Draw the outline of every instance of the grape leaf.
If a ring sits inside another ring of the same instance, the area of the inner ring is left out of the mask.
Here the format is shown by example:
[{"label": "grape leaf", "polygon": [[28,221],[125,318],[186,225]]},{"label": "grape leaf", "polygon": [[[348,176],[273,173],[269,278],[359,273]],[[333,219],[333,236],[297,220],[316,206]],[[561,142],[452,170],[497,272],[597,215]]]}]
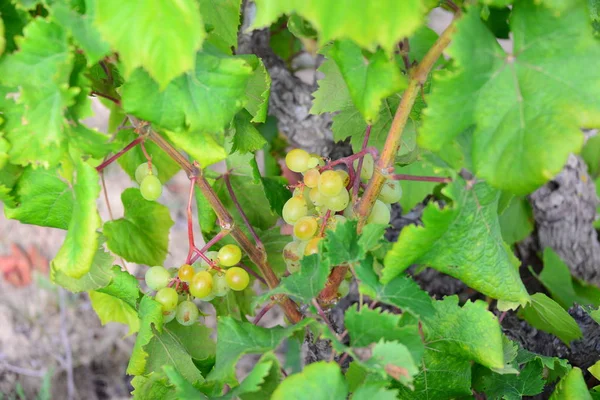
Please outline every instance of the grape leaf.
[{"label": "grape leaf", "polygon": [[198,324],[194,324],[190,326],[184,326],[174,320],[163,327],[163,331],[176,339],[190,356],[195,360],[201,360],[214,359],[216,347],[214,340],[210,337],[212,330],[204,325]]},{"label": "grape leaf", "polygon": [[347,397],[348,391],[345,381],[338,364],[334,362],[329,362],[320,361],[306,366],[302,372],[292,375],[284,380],[273,393],[272,400],[316,400],[343,399]]},{"label": "grape leaf", "polygon": [[394,62],[389,60],[381,49],[372,55],[364,57],[359,46],[348,40],[335,41],[328,50],[326,55],[335,61],[346,84],[351,97],[354,104],[368,124],[373,124],[378,118],[382,100],[406,88],[406,80],[399,70]]},{"label": "grape leaf", "polygon": [[[520,400],[524,396],[533,396],[542,392],[544,387],[544,381],[542,377],[543,369],[542,363],[538,361],[534,361],[526,364],[519,372],[519,374],[497,374],[487,370],[483,376],[474,377],[474,381],[473,385],[476,390],[485,393],[488,399]],[[472,374],[476,375],[475,368]]]},{"label": "grape leaf", "polygon": [[569,309],[574,303],[583,304],[587,304],[586,300],[578,296],[574,289],[572,276],[568,267],[556,253],[549,246],[543,250],[543,262],[544,268],[537,277],[540,281],[548,290],[554,300],[561,304],[564,309]]},{"label": "grape leaf", "polygon": [[515,360],[517,364],[522,364],[538,360],[541,362],[545,369],[545,379],[550,383],[554,382],[558,378],[565,376],[572,368],[569,364],[567,360],[554,357],[545,356],[531,352],[519,347],[517,357]]},{"label": "grape leaf", "polygon": [[255,294],[250,284],[244,291],[229,291],[227,295],[222,297],[215,297],[211,302],[215,309],[217,315],[222,316],[231,316],[238,320],[245,321],[247,320],[246,315],[252,315],[254,310],[252,306],[252,300]]},{"label": "grape leaf", "polygon": [[[124,66],[124,74],[126,78],[138,67],[143,66],[158,83],[159,89],[164,89],[170,81],[185,72],[193,69],[196,52],[201,46],[206,35],[203,22],[196,2],[192,0],[183,0],[176,2],[165,2],[158,0],[133,0],[124,4],[119,0],[95,0],[95,24],[105,40],[117,51]],[[156,19],[160,15],[160,22]]]},{"label": "grape leaf", "polygon": [[453,205],[440,209],[436,203],[430,203],[423,212],[423,227],[411,225],[402,230],[398,239],[386,256],[382,281],[387,282],[413,264],[427,265],[461,280],[475,289],[491,297],[523,304],[528,303],[529,297],[520,278],[518,270],[519,263],[508,246],[502,241],[497,212],[500,193],[483,182],[475,183],[473,187],[468,187],[462,178],[457,177],[455,181],[442,190],[443,194],[454,201]]},{"label": "grape leaf", "polygon": [[73,187],[75,200],[73,207],[73,211],[67,234],[62,246],[52,262],[52,267],[63,272],[71,278],[79,278],[86,274],[90,269],[98,247],[98,236],[96,232],[100,227],[101,220],[97,210],[96,201],[100,192],[100,186],[98,182],[98,174],[95,168],[79,159],[74,161],[76,170]]},{"label": "grape leaf", "polygon": [[4,23],[1,17],[0,20],[0,54],[1,56],[4,52],[6,45],[6,41],[4,36],[5,34]]},{"label": "grape leaf", "polygon": [[73,211],[74,195],[73,190],[66,181],[59,176],[59,168],[53,168],[48,170],[26,167],[14,190],[17,201],[17,206],[12,208],[5,204],[5,214],[7,218],[19,220],[23,223],[64,229],[68,229]]},{"label": "grape leaf", "polygon": [[109,136],[94,129],[88,128],[84,125],[78,123],[68,127],[66,133],[70,144],[80,150],[82,155],[90,156],[97,159],[101,159],[108,155],[112,151],[118,150],[118,143],[109,143]]},{"label": "grape leaf", "polygon": [[374,371],[378,371],[382,377],[390,376],[404,385],[410,387],[412,386],[413,376],[417,374],[419,370],[413,359],[409,349],[405,345],[395,341],[391,341],[387,342],[382,339],[372,348],[372,357],[363,362],[368,368]]},{"label": "grape leaf", "polygon": [[353,1],[347,4],[342,4],[332,0],[306,2],[299,0],[295,0],[284,2],[273,0],[260,0],[256,2],[257,11],[256,18],[251,28],[263,28],[269,26],[283,14],[296,14],[307,20],[319,34],[319,45],[323,45],[328,42],[335,39],[350,39],[366,49],[375,51],[379,44],[386,52],[391,53],[402,38],[410,36],[423,22],[424,7],[421,0],[408,0],[400,2],[385,0],[374,2]]},{"label": "grape leaf", "polygon": [[581,369],[575,367],[564,377],[563,377],[556,387],[549,400],[568,400],[572,399],[585,400],[593,400],[587,388]]},{"label": "grape leaf", "polygon": [[150,296],[144,296],[140,302],[138,310],[139,323],[140,325],[130,360],[126,372],[131,375],[143,375],[145,370],[148,354],[144,348],[150,341],[154,335],[153,329],[157,329],[159,333],[162,332],[163,320],[162,308],[161,304],[155,301]]},{"label": "grape leaf", "polygon": [[597,178],[600,174],[600,135],[597,135],[590,138],[586,143],[582,151],[581,156],[587,164],[589,173],[592,177]]},{"label": "grape leaf", "polygon": [[[263,123],[267,120],[268,103],[271,85],[271,79],[261,58],[246,57],[246,60],[254,66],[254,71],[248,81],[246,88],[246,95],[248,99],[245,108],[253,117],[251,122],[256,123]],[[257,60],[256,65],[253,65],[255,60]]]},{"label": "grape leaf", "polygon": [[29,16],[25,11],[15,8],[13,2],[5,1],[0,3],[0,15],[2,18],[4,26],[4,32],[2,36],[5,40],[5,50],[7,53],[12,52],[17,48],[15,41],[16,36],[22,36],[23,27],[27,24]]},{"label": "grape leaf", "polygon": [[111,251],[129,261],[151,266],[162,265],[168,252],[168,241],[169,231],[173,223],[167,207],[156,202],[145,200],[138,189],[130,188],[124,191],[121,196],[125,212],[124,217],[113,221],[107,221],[104,225],[103,231],[107,239],[107,246]]},{"label": "grape leaf", "polygon": [[[178,399],[189,399],[208,400],[209,398],[188,381],[178,369],[172,365],[164,365],[162,369],[165,373],[169,379],[171,383],[175,386],[175,393]],[[152,374],[152,375],[156,375],[156,372]],[[191,368],[195,368],[193,365]]]},{"label": "grape leaf", "polygon": [[264,354],[246,377],[241,384],[235,387],[229,392],[223,396],[216,398],[216,400],[227,400],[239,398],[245,400],[270,398],[270,396],[281,380],[281,373],[278,359],[271,351]]},{"label": "grape leaf", "polygon": [[[200,225],[201,230],[203,234],[210,234],[216,228],[217,217],[210,204],[206,198],[198,188],[195,188],[195,195],[198,213],[198,221]],[[207,180],[211,186],[214,184],[214,180],[207,177]]]},{"label": "grape leaf", "polygon": [[556,336],[569,346],[572,340],[582,338],[582,332],[576,321],[558,304],[542,293],[535,293],[531,298],[531,303],[522,309],[518,314],[536,328],[550,333]]},{"label": "grape leaf", "polygon": [[103,249],[103,244],[100,243],[93,260],[89,272],[77,279],[70,277],[60,270],[57,269],[53,266],[50,272],[50,277],[53,282],[62,286],[70,291],[75,293],[103,288],[111,282],[113,275],[110,268],[113,266],[114,257]]},{"label": "grape leaf", "polygon": [[386,225],[370,224],[366,225],[360,235],[357,232],[357,221],[351,220],[336,224],[336,230],[328,230],[324,241],[327,252],[327,257],[332,265],[339,265],[345,263],[353,263],[362,261],[370,250],[377,246],[381,240],[386,229]]},{"label": "grape leaf", "polygon": [[511,245],[524,239],[532,233],[534,228],[532,211],[530,206],[526,199],[521,197],[513,197],[508,206],[499,217],[500,226],[503,239],[507,244]]},{"label": "grape leaf", "polygon": [[[318,85],[318,89],[313,94],[314,98],[310,112],[313,114],[331,113],[336,112],[350,106],[352,101],[348,87],[344,79],[336,62],[331,58],[327,57],[319,67],[317,71],[323,74],[323,77],[317,81]],[[326,46],[320,53],[327,56],[329,47]]]},{"label": "grape leaf", "polygon": [[[600,56],[600,46],[591,33],[587,11],[583,2],[577,0],[560,16],[531,0],[517,2],[513,8],[510,25],[514,36],[514,54],[506,54],[481,20],[477,8],[473,8],[460,20],[448,53],[454,60],[454,69],[435,74],[433,91],[429,99],[422,129],[419,134],[419,145],[441,154],[451,152],[450,145],[455,138],[468,128],[474,126],[472,149],[475,173],[493,185],[517,194],[528,194],[561,170],[569,154],[580,149],[583,142],[580,126],[594,126],[600,123],[599,101],[600,85],[586,65],[596,63]],[[547,40],[549,31],[553,40]],[[477,56],[472,55],[477,48]]]},{"label": "grape leaf", "polygon": [[123,107],[125,111],[138,117],[152,122],[170,131],[178,131],[221,132],[230,122],[234,116],[246,103],[245,90],[253,71],[250,65],[241,57],[228,56],[208,47],[196,56],[195,69],[176,78],[162,92],[146,72],[140,69],[134,71],[122,88]]},{"label": "grape leaf", "polygon": [[458,296],[448,296],[442,300],[433,302],[436,312],[434,316],[425,318],[424,322],[425,344],[427,348],[479,363],[490,368],[502,369],[504,365],[504,356],[501,330],[498,321],[494,315],[487,310],[487,303],[480,301],[473,302],[467,301],[461,308],[458,304]]},{"label": "grape leaf", "polygon": [[129,327],[129,334],[133,334],[139,330],[139,320],[136,311],[124,301],[120,298],[93,290],[92,289],[89,293],[91,304],[94,310],[100,319],[102,325],[113,322],[123,323]]},{"label": "grape leaf", "polygon": [[257,233],[264,246],[269,264],[277,276],[280,277],[286,272],[287,267],[283,255],[283,249],[290,241],[290,235],[281,235],[281,227],[276,226],[268,230]]},{"label": "grape leaf", "polygon": [[264,187],[265,194],[268,200],[271,211],[282,217],[282,209],[285,204],[292,196],[292,194],[286,186],[286,180],[282,177],[261,177],[261,180]]},{"label": "grape leaf", "polygon": [[17,40],[19,51],[2,58],[0,62],[0,83],[8,86],[21,87],[18,102],[25,106],[18,109],[14,107],[13,113],[21,112],[20,118],[9,118],[5,130],[5,136],[12,145],[9,154],[12,163],[23,165],[35,163],[48,167],[56,165],[64,153],[65,129],[64,111],[71,104],[78,89],[68,89],[70,73],[74,59],[70,53],[66,34],[60,26],[48,21],[38,18],[24,28],[24,37]]},{"label": "grape leaf", "polygon": [[132,394],[134,400],[160,399],[163,400],[181,400],[176,394],[174,389],[168,380],[164,373],[153,373],[147,377],[140,375],[136,376],[132,379],[131,384],[134,389],[131,394]]},{"label": "grape leaf", "polygon": [[365,261],[354,267],[359,281],[359,291],[364,294],[379,302],[393,305],[407,311],[416,316],[421,317],[431,316],[434,312],[434,310],[431,299],[427,293],[420,289],[416,282],[405,276],[398,276],[390,281],[386,284],[382,284],[379,279],[372,266],[372,260],[369,256]]},{"label": "grape leaf", "polygon": [[88,15],[82,15],[73,10],[68,8],[65,4],[57,3],[52,5],[51,12],[53,18],[61,25],[67,29],[79,45],[84,50],[86,57],[88,66],[95,64],[110,52],[110,46],[100,38],[100,34],[97,29],[92,23],[90,14],[90,10],[86,10]]},{"label": "grape leaf", "polygon": [[217,332],[218,338],[216,356],[216,363],[214,368],[208,376],[209,381],[219,380],[229,383],[235,382],[235,366],[237,362],[244,354],[255,353],[263,353],[274,349],[280,344],[282,340],[305,327],[313,322],[311,319],[306,318],[297,324],[285,328],[281,327],[276,327],[268,329],[254,325],[248,322],[241,322],[229,317],[219,317],[217,327]]},{"label": "grape leaf", "polygon": [[199,0],[198,4],[205,24],[208,28],[206,41],[212,44],[224,52],[231,54],[232,48],[237,50],[237,34],[240,23],[240,14],[241,0],[220,0],[217,2],[210,0]]},{"label": "grape leaf", "polygon": [[231,152],[238,152],[243,154],[261,149],[267,144],[266,140],[254,126],[251,122],[251,116],[247,111],[242,110],[235,117],[233,121],[232,128],[229,133],[232,137],[232,143]]},{"label": "grape leaf", "polygon": [[[146,141],[144,145],[148,153],[152,159],[152,164],[155,165],[158,171],[158,177],[162,183],[165,183],[182,168],[152,141]],[[147,161],[147,160],[140,146],[136,146],[117,159],[119,164],[132,180],[135,180],[135,171],[139,165]],[[137,137],[133,130],[123,129],[117,135],[117,140],[119,143],[119,147],[123,148],[131,142]]]},{"label": "grape leaf", "polygon": [[111,271],[113,277],[109,285],[105,287],[98,289],[97,292],[103,293],[120,299],[135,310],[140,296],[139,283],[136,277],[131,274],[126,270],[122,270],[120,266],[114,266]]},{"label": "grape leaf", "polygon": [[372,384],[368,384],[359,387],[354,391],[352,396],[352,400],[371,400],[375,399],[380,400],[393,400],[397,399],[398,392],[394,390],[389,390],[379,385]]},{"label": "grape leaf", "polygon": [[[427,195],[432,194],[435,187],[440,184],[435,182],[411,181],[407,180],[401,182],[402,192],[402,196],[399,202],[402,208],[403,213],[408,213],[414,207],[425,199]],[[401,174],[421,176],[447,176],[442,169],[438,168],[423,158],[418,160],[408,165],[400,167],[396,167],[395,171],[397,174]]]},{"label": "grape leaf", "polygon": [[198,162],[202,169],[208,166],[224,160],[228,156],[223,146],[224,138],[222,134],[217,134],[213,135],[199,131],[189,132],[178,132],[165,130],[166,135],[176,146],[184,150],[193,159]]}]

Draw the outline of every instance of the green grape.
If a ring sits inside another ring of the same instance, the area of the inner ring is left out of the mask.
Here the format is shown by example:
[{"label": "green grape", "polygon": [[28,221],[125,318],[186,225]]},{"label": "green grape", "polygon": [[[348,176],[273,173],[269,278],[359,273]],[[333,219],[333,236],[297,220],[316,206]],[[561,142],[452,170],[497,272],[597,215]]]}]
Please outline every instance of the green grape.
[{"label": "green grape", "polygon": [[287,270],[291,273],[297,272],[300,268],[300,261],[302,257],[302,253],[300,250],[301,244],[304,242],[298,241],[293,241],[285,245],[283,252],[283,257],[287,267]]},{"label": "green grape", "polygon": [[200,298],[201,301],[208,302],[212,300],[216,297],[214,293],[212,291],[209,295],[204,297],[205,298]]},{"label": "green grape", "polygon": [[349,203],[343,213],[343,216],[348,219],[353,219],[355,218],[354,205],[351,203]]},{"label": "green grape", "polygon": [[318,228],[318,224],[317,219],[311,216],[301,217],[294,225],[294,229],[293,230],[294,234],[298,239],[303,240],[307,240],[313,237],[316,233]]},{"label": "green grape", "polygon": [[149,201],[156,201],[160,196],[162,192],[162,185],[159,179],[154,175],[147,175],[142,181],[140,185],[140,191],[143,198]]},{"label": "green grape", "polygon": [[190,282],[195,273],[194,267],[191,266],[191,265],[185,264],[179,268],[178,272],[178,276],[181,281],[186,282]]},{"label": "green grape", "polygon": [[324,199],[325,206],[329,209],[334,212],[342,211],[348,206],[350,198],[347,189],[343,189],[337,195],[329,197],[330,196],[325,196]]},{"label": "green grape", "polygon": [[367,223],[379,224],[388,225],[390,220],[391,215],[390,211],[386,205],[380,200],[376,200],[376,201],[370,214],[367,219]]},{"label": "green grape", "polygon": [[305,199],[300,197],[291,197],[285,204],[282,211],[283,219],[289,224],[293,224],[299,219],[307,215],[308,211],[307,205]]},{"label": "green grape", "polygon": [[153,163],[152,166],[151,172],[148,164],[147,162],[139,165],[136,169],[135,174],[135,178],[138,184],[141,184],[142,180],[147,176],[151,174],[157,176],[158,172],[156,167]]},{"label": "green grape", "polygon": [[291,171],[300,173],[305,172],[308,168],[309,159],[312,157],[305,150],[299,149],[292,149],[286,156],[285,161],[287,166]]},{"label": "green grape", "polygon": [[199,311],[195,303],[191,301],[187,300],[182,302],[177,306],[176,317],[178,323],[184,326],[189,326],[195,323],[198,319],[199,315]]},{"label": "green grape", "polygon": [[321,157],[315,154],[310,154],[310,157],[308,163],[308,168],[314,168],[322,164],[323,166],[324,164],[324,162],[323,162]]},{"label": "green grape", "polygon": [[318,189],[321,194],[325,196],[336,196],[344,188],[343,181],[340,175],[334,171],[328,170],[323,172],[320,176],[319,180]]},{"label": "green grape", "polygon": [[319,170],[315,168],[311,168],[313,169],[310,169],[304,173],[304,182],[307,188],[315,188],[317,187],[319,182],[320,174]]},{"label": "green grape", "polygon": [[192,296],[199,298],[203,298],[211,294],[213,286],[213,277],[211,273],[207,271],[200,271],[195,274],[192,279],[189,285],[189,291]]},{"label": "green grape", "polygon": [[[374,161],[372,155],[368,152],[363,158],[363,162],[362,167],[360,172],[360,176],[361,180],[366,181],[367,181],[372,177],[374,168]],[[358,168],[358,164],[359,160],[355,160],[353,165],[355,169]]]},{"label": "green grape", "polygon": [[309,193],[309,197],[310,201],[314,204],[315,207],[320,207],[324,205],[324,200],[325,196],[324,196],[319,192],[318,188],[312,188]]},{"label": "green grape", "polygon": [[230,267],[239,263],[242,257],[242,254],[240,249],[237,245],[233,244],[229,244],[222,247],[218,252],[219,264],[225,267]]},{"label": "green grape", "polygon": [[[216,251],[209,251],[204,254],[208,259],[212,261],[216,264],[218,264],[218,252]],[[199,268],[196,268],[196,272],[203,271],[205,271],[209,269],[209,264],[203,259],[201,257],[199,262],[200,264]],[[195,265],[197,264],[196,262]]]},{"label": "green grape", "polygon": [[171,274],[164,267],[160,266],[156,266],[150,268],[146,271],[145,278],[146,285],[152,290],[157,291],[161,289],[166,287],[171,279]]},{"label": "green grape", "polygon": [[162,305],[163,312],[173,310],[177,306],[178,300],[178,295],[175,289],[170,287],[166,287],[161,289],[157,292],[155,296],[155,300]]},{"label": "green grape", "polygon": [[338,294],[340,297],[344,297],[348,295],[350,288],[350,282],[347,280],[342,280],[338,288]]},{"label": "green grape", "polygon": [[319,250],[319,242],[320,242],[322,238],[320,237],[314,237],[307,242],[303,255],[306,256],[314,254],[317,254]]},{"label": "green grape", "polygon": [[350,182],[350,178],[348,173],[344,170],[339,169],[334,171],[341,177],[343,183],[343,187],[347,187]]},{"label": "green grape", "polygon": [[227,282],[225,274],[218,273],[213,276],[213,287],[212,294],[216,297],[221,297],[226,296],[230,289]]},{"label": "green grape", "polygon": [[338,225],[347,221],[347,218],[342,215],[336,215],[338,214],[334,215],[328,220],[327,225],[327,229],[330,230],[335,231]]},{"label": "green grape", "polygon": [[402,190],[401,186],[399,182],[394,180],[387,180],[384,184],[381,191],[380,195],[378,197],[381,201],[387,204],[391,204],[396,203],[401,199],[402,195]]},{"label": "green grape", "polygon": [[239,267],[231,267],[226,272],[226,279],[227,283],[232,290],[237,291],[242,291],[248,286],[249,282],[249,276],[247,272],[243,269]]},{"label": "green grape", "polygon": [[176,314],[176,309],[172,309],[174,310],[164,311],[163,312],[163,323],[165,323],[165,324],[171,321],[175,318]]}]

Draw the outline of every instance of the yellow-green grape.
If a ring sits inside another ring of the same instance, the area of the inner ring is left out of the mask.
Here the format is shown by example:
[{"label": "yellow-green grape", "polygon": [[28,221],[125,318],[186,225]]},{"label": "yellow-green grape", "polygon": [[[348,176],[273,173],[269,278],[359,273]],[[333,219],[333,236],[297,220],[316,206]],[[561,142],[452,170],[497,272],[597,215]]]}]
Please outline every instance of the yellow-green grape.
[{"label": "yellow-green grape", "polygon": [[222,247],[218,252],[219,264],[225,267],[230,267],[239,263],[242,257],[241,249],[237,245],[233,244],[229,244]]},{"label": "yellow-green grape", "polygon": [[287,166],[291,171],[300,173],[304,172],[309,168],[308,164],[311,157],[307,151],[300,149],[292,149],[286,156],[285,161]]},{"label": "yellow-green grape", "polygon": [[[216,264],[218,264],[219,258],[218,252],[216,251],[209,251],[205,253],[205,256]],[[201,258],[200,264],[199,268],[196,268],[196,272],[208,270],[209,269],[209,265],[205,260]],[[196,266],[197,263],[193,264]]]},{"label": "yellow-green grape", "polygon": [[310,157],[308,163],[308,168],[314,168],[320,165],[324,165],[324,162],[321,157],[315,154],[310,154]]},{"label": "yellow-green grape", "polygon": [[198,319],[199,315],[199,311],[195,303],[191,301],[183,301],[177,306],[176,317],[178,323],[184,326],[189,326],[195,323]]},{"label": "yellow-green grape", "polygon": [[[360,176],[361,180],[366,181],[367,181],[372,177],[374,168],[374,161],[372,155],[368,152],[363,158],[363,162],[362,167],[360,172]],[[353,166],[354,164],[355,170],[358,166],[358,164],[359,160],[355,160]]]},{"label": "yellow-green grape", "polygon": [[379,200],[376,201],[370,214],[367,219],[367,223],[379,224],[388,225],[390,220],[391,215],[390,211],[386,205],[386,204]]},{"label": "yellow-green grape", "polygon": [[151,289],[157,291],[161,289],[166,287],[171,279],[171,274],[164,267],[160,266],[156,266],[148,269],[145,275],[145,281],[147,286]]},{"label": "yellow-green grape", "polygon": [[304,256],[312,255],[313,254],[317,254],[319,249],[319,242],[320,242],[322,238],[320,237],[315,237],[311,239],[310,239],[307,244],[304,250]]},{"label": "yellow-green grape", "polygon": [[142,181],[140,185],[140,191],[143,198],[149,201],[156,201],[160,196],[162,192],[162,185],[159,179],[156,175],[147,175]]},{"label": "yellow-green grape", "polygon": [[316,234],[318,227],[318,223],[316,218],[310,216],[306,216],[299,219],[294,225],[294,234],[298,239],[303,240],[307,240],[311,238]]},{"label": "yellow-green grape", "polygon": [[314,168],[310,169],[304,173],[304,184],[309,188],[315,188],[317,187],[319,183],[320,173],[317,168]]},{"label": "yellow-green grape", "polygon": [[346,280],[343,280],[340,284],[338,288],[338,294],[340,297],[344,297],[348,295],[350,287],[350,282]]},{"label": "yellow-green grape", "polygon": [[382,187],[381,193],[378,197],[381,201],[387,204],[391,204],[396,203],[401,199],[402,195],[402,190],[401,186],[399,182],[394,180],[387,180]]},{"label": "yellow-green grape", "polygon": [[342,215],[348,219],[353,219],[355,218],[354,205],[351,203],[350,202],[344,211]]},{"label": "yellow-green grape", "polygon": [[342,189],[337,195],[329,197],[325,195],[324,200],[325,206],[332,211],[336,212],[344,210],[348,206],[350,198],[347,189]]},{"label": "yellow-green grape", "polygon": [[320,207],[324,205],[324,200],[325,196],[324,196],[319,192],[318,188],[312,188],[309,193],[309,197],[310,201],[314,204],[315,207]]},{"label": "yellow-green grape", "polygon": [[237,291],[242,291],[248,286],[249,282],[249,276],[247,272],[243,269],[239,267],[232,267],[226,271],[226,279],[227,283],[232,290]]},{"label": "yellow-green grape", "polygon": [[178,295],[175,289],[170,287],[166,287],[161,289],[156,293],[155,300],[161,304],[163,312],[172,310],[176,308],[178,301]]},{"label": "yellow-green grape", "polygon": [[146,176],[151,174],[157,176],[158,172],[156,167],[153,163],[151,170],[149,167],[149,163],[146,162],[141,164],[136,168],[135,174],[135,178],[138,184],[141,184],[142,181]]},{"label": "yellow-green grape", "polygon": [[306,202],[303,197],[291,197],[285,204],[282,211],[283,219],[289,224],[293,224],[301,218],[308,214],[308,210]]},{"label": "yellow-green grape", "polygon": [[200,271],[195,274],[191,281],[189,285],[189,291],[192,296],[199,298],[203,298],[210,295],[212,291],[213,285],[213,277],[211,273],[207,271]]},{"label": "yellow-green grape", "polygon": [[179,268],[178,275],[179,279],[184,282],[190,282],[195,273],[194,267],[190,266],[192,265],[185,264]]},{"label": "yellow-green grape", "polygon": [[344,188],[343,181],[340,175],[335,171],[328,170],[323,172],[320,176],[319,181],[318,188],[321,194],[325,196],[336,196]]},{"label": "yellow-green grape", "polygon": [[218,273],[213,276],[213,287],[212,294],[216,297],[221,297],[226,296],[230,289],[226,279],[226,274]]},{"label": "yellow-green grape", "polygon": [[342,178],[343,186],[346,187],[347,187],[350,182],[350,178],[348,173],[344,170],[339,169],[334,171]]},{"label": "yellow-green grape", "polygon": [[302,257],[302,253],[300,249],[301,245],[304,242],[298,241],[293,241],[285,245],[282,253],[287,269],[290,273],[294,273],[300,270],[300,261]]},{"label": "yellow-green grape", "polygon": [[175,318],[176,314],[176,309],[172,309],[174,310],[164,311],[162,312],[163,316],[163,323],[165,323],[165,324],[171,321]]},{"label": "yellow-green grape", "polygon": [[347,221],[347,218],[342,215],[336,215],[338,214],[334,215],[328,220],[327,225],[327,229],[330,230],[335,231],[338,225]]}]

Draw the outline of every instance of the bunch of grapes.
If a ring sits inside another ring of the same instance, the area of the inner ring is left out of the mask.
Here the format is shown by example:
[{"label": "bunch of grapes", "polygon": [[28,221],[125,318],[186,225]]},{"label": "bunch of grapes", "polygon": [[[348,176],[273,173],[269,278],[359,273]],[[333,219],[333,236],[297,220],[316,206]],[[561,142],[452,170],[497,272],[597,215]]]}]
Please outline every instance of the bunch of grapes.
[{"label": "bunch of grapes", "polygon": [[[293,234],[294,240],[286,245],[283,251],[283,255],[289,272],[294,273],[300,269],[300,260],[305,256],[317,253],[319,243],[323,236],[324,229],[335,230],[337,225],[345,220],[355,218],[354,206],[363,191],[359,190],[357,198],[351,198],[350,193],[352,189],[353,183],[348,172],[342,169],[333,169],[325,163],[323,159],[316,155],[312,155],[301,149],[293,149],[286,156],[286,165],[291,171],[303,174],[303,181],[296,186],[292,198],[287,201],[283,208],[283,218],[286,223],[293,225]],[[380,195],[367,219],[367,223],[380,224],[388,224],[391,216],[391,204],[398,202],[403,194],[400,184],[394,180],[388,180],[384,185]],[[360,180],[364,184],[373,176],[374,160],[371,154],[367,153],[363,158],[363,163],[360,172]],[[359,160],[355,160],[353,165],[346,165],[353,173],[357,169]],[[347,291],[348,281],[340,287],[340,292]]]},{"label": "bunch of grapes", "polygon": [[178,268],[174,268],[172,272],[161,266],[150,267],[145,276],[146,285],[152,290],[156,291],[155,300],[162,305],[164,324],[176,319],[181,325],[188,326],[194,324],[198,319],[200,313],[196,304],[191,300],[196,299],[207,302],[212,300],[216,297],[226,296],[230,290],[241,291],[248,286],[250,279],[245,269],[234,266],[240,262],[242,255],[240,248],[232,243],[222,247],[218,252],[214,251],[207,252],[205,256],[212,262],[198,261],[192,265],[184,264]]},{"label": "bunch of grapes", "polygon": [[135,178],[140,186],[141,195],[148,201],[156,201],[160,196],[162,192],[162,184],[157,176],[158,174],[157,168],[150,162],[139,164],[135,172]]}]

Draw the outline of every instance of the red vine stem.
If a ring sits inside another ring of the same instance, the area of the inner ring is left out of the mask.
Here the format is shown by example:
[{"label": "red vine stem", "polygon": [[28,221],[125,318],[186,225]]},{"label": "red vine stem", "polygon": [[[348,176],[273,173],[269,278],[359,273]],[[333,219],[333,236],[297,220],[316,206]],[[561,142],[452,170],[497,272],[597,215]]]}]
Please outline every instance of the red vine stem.
[{"label": "red vine stem", "polygon": [[253,324],[256,325],[259,323],[262,318],[276,303],[274,302],[270,302],[258,313],[253,321]]},{"label": "red vine stem", "polygon": [[193,198],[194,192],[194,188],[196,180],[196,176],[190,176],[190,187],[188,199],[187,210],[187,217],[188,239],[189,249],[188,254],[186,260],[186,264],[192,264],[191,259],[194,252],[195,244],[193,230],[192,205]]},{"label": "red vine stem", "polygon": [[321,171],[332,169],[333,167],[341,164],[350,165],[357,159],[362,159],[368,152],[372,155],[374,159],[378,157],[378,152],[376,148],[372,147],[368,147],[355,154],[345,157],[341,158],[330,163],[324,166],[319,169]]},{"label": "red vine stem", "polygon": [[[148,169],[150,171],[152,171],[152,158],[147,151],[143,142],[140,145],[143,153],[146,159],[147,159]],[[193,184],[192,187],[193,189]]]},{"label": "red vine stem", "polygon": [[116,105],[121,106],[121,101],[118,99],[109,95],[94,91],[93,91],[89,94],[104,98],[111,101],[115,103]]},{"label": "red vine stem", "polygon": [[96,168],[96,169],[99,173],[101,171],[113,162],[138,144],[144,141],[146,139],[142,136],[139,136],[130,143],[124,148],[114,155],[109,158],[97,167]]},{"label": "red vine stem", "polygon": [[190,262],[188,263],[193,264],[201,255],[199,254],[205,254],[208,249],[223,238],[227,236],[230,232],[231,231],[226,230],[222,230],[210,240],[199,250],[196,249],[197,254],[191,258]]},{"label": "red vine stem", "polygon": [[250,223],[246,214],[243,210],[236,196],[230,181],[229,173],[225,173],[223,176],[224,181],[230,196],[230,197],[249,231],[253,238],[255,242],[257,247],[263,251],[264,251],[264,246],[262,242],[257,234],[255,230]]}]

